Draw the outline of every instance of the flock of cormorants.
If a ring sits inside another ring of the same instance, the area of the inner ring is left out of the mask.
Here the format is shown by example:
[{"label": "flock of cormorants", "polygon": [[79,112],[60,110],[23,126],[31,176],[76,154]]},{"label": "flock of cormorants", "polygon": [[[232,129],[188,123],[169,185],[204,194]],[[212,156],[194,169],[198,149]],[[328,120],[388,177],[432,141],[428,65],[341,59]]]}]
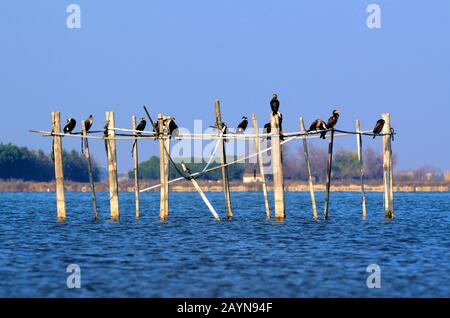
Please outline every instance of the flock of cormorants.
[{"label": "flock of cormorants", "polygon": [[[321,119],[317,119],[311,124],[309,130],[306,132],[321,131],[320,138],[325,139],[327,131],[335,127],[339,119],[340,114],[339,110],[333,110],[332,114],[327,123]],[[282,115],[279,111],[280,103],[277,94],[273,94],[270,104],[273,115],[279,116],[280,131],[282,131]],[[63,130],[65,134],[72,134],[76,126],[76,120],[72,118],[68,118]],[[236,134],[243,134],[247,128],[248,124],[248,118],[244,115],[241,120],[236,129]],[[383,119],[379,119],[376,124],[373,130],[374,138],[382,132],[385,122]],[[175,122],[174,117],[169,124],[169,132],[171,136],[176,136],[178,131],[178,127]],[[146,118],[142,116],[140,123],[136,126],[136,131],[141,132],[145,130],[147,123]],[[86,132],[89,132],[93,124],[93,117],[91,114],[85,122]],[[271,130],[271,123],[265,123],[263,130],[265,134],[270,134]],[[224,130],[224,134],[228,134],[228,128],[225,123],[222,123]],[[153,131],[156,132],[156,127],[153,127]],[[142,135],[139,132],[138,135]]]}]

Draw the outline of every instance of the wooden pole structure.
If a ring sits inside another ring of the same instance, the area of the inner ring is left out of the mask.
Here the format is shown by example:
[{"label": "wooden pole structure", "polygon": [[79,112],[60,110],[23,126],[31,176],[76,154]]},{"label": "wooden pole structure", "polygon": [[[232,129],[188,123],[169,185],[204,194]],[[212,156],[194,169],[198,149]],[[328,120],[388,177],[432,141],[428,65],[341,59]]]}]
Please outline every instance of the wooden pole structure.
[{"label": "wooden pole structure", "polygon": [[257,122],[256,114],[253,114],[252,117],[254,130],[255,132],[255,149],[258,154],[257,159],[259,164],[259,168],[262,181],[262,186],[264,198],[266,214],[267,219],[271,219],[269,202],[268,198],[268,194],[265,177],[263,160],[262,159],[261,147],[259,133],[259,128]]},{"label": "wooden pole structure", "polygon": [[282,156],[282,148],[280,142],[280,115],[271,113],[270,117],[271,131],[272,132],[271,141],[272,150],[271,151],[273,174],[274,192],[275,212],[275,216],[276,220],[281,221],[285,219],[285,210],[284,187],[283,175]]},{"label": "wooden pole structure", "polygon": [[[53,136],[53,154],[55,169],[56,194],[57,198],[57,217],[58,221],[66,221],[66,206],[65,201],[64,178],[63,168],[62,149],[62,140],[60,136]],[[52,132],[57,133],[61,133],[61,127],[60,112],[52,112]]]},{"label": "wooden pole structure", "polygon": [[391,136],[389,135],[391,131],[390,113],[383,113],[381,118],[385,120],[385,122],[382,133],[387,135],[382,135],[383,155],[383,168],[384,190],[385,212],[386,218],[390,219],[394,219],[393,193],[393,188],[392,177],[393,173],[392,168],[392,155]]},{"label": "wooden pole structure", "polygon": [[117,157],[115,135],[115,119],[114,112],[106,112],[107,130],[107,138],[108,138],[106,143],[107,147],[108,171],[109,182],[110,204],[110,212],[112,220],[120,220],[119,200],[118,193],[119,191],[118,186],[117,163]]},{"label": "wooden pole structure", "polygon": [[166,220],[169,216],[169,185],[168,180],[169,182],[170,168],[170,158],[169,160],[170,152],[170,141],[169,126],[168,128],[169,121],[164,121],[164,145],[165,149],[164,166],[166,182],[165,183],[165,198],[166,196],[165,205],[165,218]]},{"label": "wooden pole structure", "polygon": [[[194,178],[192,178],[191,181],[195,189],[196,189],[203,200],[214,217],[217,221],[220,221],[220,217],[219,216],[202,190]],[[186,173],[189,171],[183,162],[181,165],[184,172]]]},{"label": "wooden pole structure", "polygon": [[95,188],[93,174],[92,164],[89,147],[89,143],[87,137],[86,125],[85,121],[82,121],[82,136],[84,137],[83,141],[84,147],[84,152],[87,163],[89,180],[90,184],[91,195],[92,207],[95,221],[99,218],[98,217],[97,202]]},{"label": "wooden pole structure", "polygon": [[[229,185],[228,168],[229,167],[225,166],[221,168],[222,172],[223,186],[224,191],[227,210],[227,214],[228,220],[232,220],[233,214],[231,205],[230,190]],[[215,108],[216,126],[219,131],[223,131],[223,125],[220,106],[220,101],[217,99],[215,102]],[[222,138],[219,145],[221,154],[221,165],[225,165],[227,161],[226,155],[225,144],[224,139]]]},{"label": "wooden pole structure", "polygon": [[[133,148],[134,170],[134,179],[135,201],[135,218],[139,220],[140,212],[140,202],[139,181],[139,170],[138,161],[139,163],[138,154],[138,144],[137,135],[135,135],[136,137],[133,141]],[[136,130],[137,125],[136,116],[132,116],[132,130]]]},{"label": "wooden pole structure", "polygon": [[362,148],[363,146],[362,141],[361,128],[359,119],[357,119],[356,122],[357,141],[358,154],[358,158],[360,166],[360,181],[361,185],[362,207],[362,216],[363,220],[366,220],[367,213],[366,210],[366,200],[365,193],[364,174],[364,170],[363,153]]},{"label": "wooden pole structure", "polygon": [[166,135],[164,127],[164,122],[162,114],[158,114],[158,131],[159,135],[160,157],[160,181],[161,185],[160,194],[160,220],[164,221],[168,215],[168,176],[166,168],[166,162],[167,158],[165,149],[165,135]]},{"label": "wooden pole structure", "polygon": [[335,134],[334,128],[332,128],[330,134],[328,154],[327,179],[326,182],[325,203],[324,216],[324,220],[328,220],[329,205],[329,201],[331,182],[332,165],[333,157],[334,132]]},{"label": "wooden pole structure", "polygon": [[[310,191],[311,200],[313,211],[313,215],[315,220],[318,220],[318,216],[316,203],[314,189],[312,174],[311,169],[307,139],[306,135],[304,135],[303,136],[303,145],[307,174]],[[304,123],[303,117],[300,117],[300,126],[301,132],[302,134],[306,134],[306,131]]]}]

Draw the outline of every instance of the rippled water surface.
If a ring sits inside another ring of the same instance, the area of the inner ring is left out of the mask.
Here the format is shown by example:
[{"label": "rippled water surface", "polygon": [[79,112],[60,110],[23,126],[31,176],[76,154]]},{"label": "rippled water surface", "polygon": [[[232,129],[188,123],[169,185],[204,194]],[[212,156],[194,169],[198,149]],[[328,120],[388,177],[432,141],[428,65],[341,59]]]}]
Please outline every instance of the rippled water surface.
[{"label": "rippled water surface", "polygon": [[[56,223],[55,194],[18,194],[0,193],[0,296],[5,297],[292,297],[355,297],[406,296],[429,297],[433,296],[450,297],[450,194],[429,193],[417,194],[395,194],[396,216],[394,221],[385,222],[381,193],[368,193],[368,221],[360,220],[360,193],[331,193],[330,222],[313,222],[308,193],[286,193],[287,219],[283,224],[265,220],[264,206],[261,193],[232,193],[235,220],[217,223],[196,193],[171,193],[169,222],[159,223],[159,193],[147,193],[142,196],[141,218],[138,222],[134,218],[134,194],[125,193],[120,195],[121,222],[108,221],[108,194],[99,194],[101,221],[92,221],[89,194],[67,193],[68,220],[64,223]],[[66,285],[66,266],[77,263],[81,268],[81,289],[68,289]],[[381,289],[367,289],[367,265],[375,263],[381,267]],[[225,216],[223,193],[207,193],[221,217]],[[323,207],[323,194],[318,194],[319,209]]]}]

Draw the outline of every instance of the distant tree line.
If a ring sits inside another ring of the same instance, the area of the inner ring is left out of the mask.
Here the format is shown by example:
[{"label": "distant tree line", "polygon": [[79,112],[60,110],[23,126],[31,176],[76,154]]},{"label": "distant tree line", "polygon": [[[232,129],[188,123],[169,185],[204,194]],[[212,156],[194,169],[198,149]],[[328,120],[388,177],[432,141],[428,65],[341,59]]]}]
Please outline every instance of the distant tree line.
[{"label": "distant tree line", "polygon": [[[332,172],[334,180],[358,180],[360,177],[360,171],[357,153],[349,150],[338,150],[334,153],[333,168]],[[284,146],[283,158],[284,176],[286,180],[307,180],[306,171],[306,166],[302,147],[291,149]],[[326,178],[328,154],[327,150],[310,145],[309,152],[311,162],[312,174],[316,181],[324,182]],[[382,162],[382,155],[377,153],[371,148],[366,148],[363,153],[364,159],[364,170],[366,179],[382,179],[383,175]],[[153,155],[150,159],[139,164],[139,173],[140,179],[151,180],[159,180],[159,157]],[[228,166],[229,180],[241,180],[245,172],[251,172],[259,170],[257,165],[253,163],[241,163]],[[200,179],[205,180],[217,180],[221,179],[221,170],[219,169],[204,174]],[[192,173],[202,171],[207,162],[200,163],[191,163],[187,164]],[[171,168],[169,178],[175,178],[181,176],[175,169]],[[128,174],[130,179],[134,178],[134,173],[131,169]],[[219,166],[215,162],[210,167]],[[185,162],[193,162],[193,160],[185,160]],[[266,177],[271,180],[271,174]],[[228,162],[233,160],[231,157]],[[177,165],[180,171],[181,167]]]},{"label": "distant tree line", "polygon": [[[360,166],[357,152],[343,149],[334,152],[333,157],[333,164],[332,175],[334,180],[356,180],[360,178]],[[300,147],[293,151],[289,150],[285,156],[284,165],[284,174],[286,179],[297,180],[307,180],[306,169],[306,165],[303,152],[303,147]],[[313,145],[309,145],[309,152],[312,174],[316,181],[323,182],[326,180],[328,156],[327,150]],[[365,179],[383,179],[383,163],[381,153],[377,153],[371,148],[367,148],[363,149],[364,168]],[[396,157],[394,156],[393,160],[395,166]]]},{"label": "distant tree line", "polygon": [[[45,153],[41,150],[31,150],[25,147],[20,147],[13,144],[0,144],[0,179],[7,180],[13,179],[27,181],[47,182],[54,180],[54,167],[51,155]],[[63,150],[63,166],[65,179],[77,182],[89,182],[87,171],[87,163],[83,155],[74,150],[70,152]],[[93,166],[93,176],[95,181],[99,181],[101,172],[99,167],[94,161]]]},{"label": "distant tree line", "polygon": [[[139,164],[139,178],[147,180],[156,180],[160,179],[159,156],[152,156],[150,159]],[[236,180],[241,179],[246,169],[246,164],[238,164],[229,165],[228,168],[229,180]],[[192,173],[198,172],[202,171],[207,163],[205,161],[197,163],[192,159],[186,159],[185,162],[190,162],[186,164]],[[221,177],[221,169],[218,169],[204,174],[198,179],[203,180],[219,180]],[[174,170],[171,166],[169,177],[171,179],[181,176],[175,168]],[[130,179],[134,177],[134,172],[132,169],[128,174]],[[210,168],[219,166],[219,163],[214,163],[209,166]],[[181,172],[182,171],[181,164],[175,164]]]}]

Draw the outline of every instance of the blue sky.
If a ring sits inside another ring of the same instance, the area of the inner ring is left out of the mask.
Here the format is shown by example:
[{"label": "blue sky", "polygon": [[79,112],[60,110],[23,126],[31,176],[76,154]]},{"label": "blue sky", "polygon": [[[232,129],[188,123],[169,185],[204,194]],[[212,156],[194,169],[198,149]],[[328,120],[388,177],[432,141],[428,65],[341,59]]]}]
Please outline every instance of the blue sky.
[{"label": "blue sky", "polygon": [[[50,140],[28,133],[28,129],[49,129],[51,110],[60,110],[63,117],[85,118],[91,113],[103,124],[106,110],[116,111],[117,126],[129,127],[131,114],[142,115],[142,105],[149,104],[154,114],[158,111],[175,116],[180,126],[192,128],[194,119],[214,120],[214,98],[221,98],[224,120],[230,125],[237,124],[242,116],[257,112],[261,125],[268,119],[270,94],[277,92],[281,101],[285,130],[298,130],[298,118],[301,114],[308,123],[318,117],[328,118],[332,109],[337,107],[341,110],[340,129],[354,129],[355,119],[360,118],[363,128],[372,128],[382,112],[391,111],[394,128],[399,134],[393,147],[399,158],[398,169],[407,169],[430,163],[450,170],[449,128],[447,124],[450,112],[450,1],[312,1],[238,0],[144,1],[26,1],[3,1],[0,5],[0,109],[0,141],[50,150]],[[377,31],[366,27],[366,7],[371,3],[379,4],[382,11],[382,28]],[[80,4],[82,29],[71,30],[66,27],[66,6],[71,3]],[[119,144],[119,169],[123,171],[131,167],[130,144]],[[141,145],[141,160],[156,153],[157,148],[151,143]],[[337,147],[355,147],[355,138],[340,138]],[[102,144],[95,144],[94,154],[101,162],[104,156]],[[79,140],[64,140],[64,147],[79,149]],[[379,141],[374,141],[372,146],[380,150]],[[433,129],[431,136],[424,133],[425,129]]]}]

